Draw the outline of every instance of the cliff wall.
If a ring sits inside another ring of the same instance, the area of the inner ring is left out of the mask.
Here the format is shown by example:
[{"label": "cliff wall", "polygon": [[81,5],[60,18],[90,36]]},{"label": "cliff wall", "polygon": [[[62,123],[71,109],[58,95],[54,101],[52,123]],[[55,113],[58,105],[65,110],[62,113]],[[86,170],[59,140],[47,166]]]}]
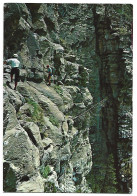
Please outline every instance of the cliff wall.
[{"label": "cliff wall", "polygon": [[[132,187],[131,169],[132,157],[132,132],[131,128],[132,120],[132,11],[132,5],[128,5],[78,4],[70,4],[10,3],[4,5],[4,59],[10,58],[14,53],[18,54],[21,63],[20,72],[20,82],[18,83],[17,90],[13,90],[14,84],[10,82],[10,66],[4,65],[3,79],[4,89],[3,97],[4,111],[3,130],[4,128],[4,192],[73,192],[118,193],[116,192],[126,193],[130,192]],[[53,69],[52,86],[47,86],[47,67],[48,63]]]}]

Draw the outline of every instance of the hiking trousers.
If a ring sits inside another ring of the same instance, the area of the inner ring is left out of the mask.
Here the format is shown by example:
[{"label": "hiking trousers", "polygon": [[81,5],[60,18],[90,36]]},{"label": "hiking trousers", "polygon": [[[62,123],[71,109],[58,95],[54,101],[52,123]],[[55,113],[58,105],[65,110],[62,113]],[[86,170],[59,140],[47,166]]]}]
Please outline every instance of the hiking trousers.
[{"label": "hiking trousers", "polygon": [[15,82],[18,82],[19,80],[19,68],[17,67],[13,68],[11,70],[11,77],[12,77],[14,73],[15,75]]}]

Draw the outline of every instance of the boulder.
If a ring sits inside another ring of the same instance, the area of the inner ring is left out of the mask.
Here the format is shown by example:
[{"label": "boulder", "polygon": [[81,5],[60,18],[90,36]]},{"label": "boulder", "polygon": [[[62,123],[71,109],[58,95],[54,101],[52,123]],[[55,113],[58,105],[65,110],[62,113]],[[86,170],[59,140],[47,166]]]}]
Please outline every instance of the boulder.
[{"label": "boulder", "polygon": [[50,138],[44,138],[42,141],[42,143],[44,147],[45,148],[46,148],[50,145],[54,143],[53,142]]},{"label": "boulder", "polygon": [[55,126],[50,122],[49,118],[45,117],[44,116],[44,121],[46,126],[47,126],[46,134],[48,135],[48,139],[49,137],[54,143],[54,145],[59,145],[63,142],[62,141],[63,136],[61,130]]},{"label": "boulder", "polygon": [[31,98],[31,95],[29,89],[26,87],[28,86],[26,82],[22,83],[23,82],[19,82],[17,88],[19,93],[25,98]]},{"label": "boulder", "polygon": [[25,122],[21,124],[23,125],[22,126],[31,138],[35,144],[37,146],[38,146],[42,145],[40,133],[39,128],[34,122]]},{"label": "boulder", "polygon": [[22,122],[22,126],[27,133],[34,145],[39,149],[40,157],[42,157],[44,152],[44,149],[40,133],[39,127],[33,122]]},{"label": "boulder", "polygon": [[[19,124],[16,116],[16,111],[13,105],[9,102],[8,93],[6,90],[7,89],[4,89],[3,98],[4,96],[3,105],[3,109],[4,107],[3,114],[3,130],[5,134],[5,131],[9,130],[15,127]],[[16,99],[15,101],[17,101]],[[20,103],[21,105],[21,102]]]},{"label": "boulder", "polygon": [[13,106],[18,113],[19,109],[23,104],[24,99],[23,96],[22,96],[18,93],[17,93],[13,90],[7,87],[6,89],[8,93],[9,101]]},{"label": "boulder", "polygon": [[44,183],[45,185],[44,180],[40,175],[41,174],[38,174],[34,176],[27,181],[22,182],[17,185],[17,191],[15,192],[20,193],[43,193],[44,191]]},{"label": "boulder", "polygon": [[26,79],[27,77],[27,71],[24,69],[20,69],[20,79],[23,83]]},{"label": "boulder", "polygon": [[10,163],[14,164],[14,166],[19,168],[20,170],[18,174],[19,176],[19,178],[21,178],[25,175],[27,175],[29,177],[34,175],[36,171],[40,164],[40,159],[39,152],[38,150],[29,136],[24,129],[20,126],[19,126],[9,130],[8,130],[4,136],[4,146],[3,144],[4,151],[4,158],[5,160],[10,162]]}]

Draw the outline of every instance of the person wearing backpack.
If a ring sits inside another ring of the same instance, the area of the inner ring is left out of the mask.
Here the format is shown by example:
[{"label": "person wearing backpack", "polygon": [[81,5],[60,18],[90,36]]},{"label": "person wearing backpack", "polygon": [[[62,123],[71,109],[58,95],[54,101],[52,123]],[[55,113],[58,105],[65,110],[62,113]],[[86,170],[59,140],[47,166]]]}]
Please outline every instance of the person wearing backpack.
[{"label": "person wearing backpack", "polygon": [[48,84],[50,87],[51,83],[51,76],[53,75],[52,70],[52,68],[48,65],[47,64],[48,75],[47,82],[50,84]]},{"label": "person wearing backpack", "polygon": [[4,64],[9,64],[11,67],[11,73],[10,74],[11,78],[11,82],[13,82],[13,76],[15,73],[15,86],[14,91],[15,89],[16,91],[17,83],[19,80],[19,73],[20,61],[18,60],[18,56],[19,55],[15,54],[14,53],[13,58],[8,59],[4,61]]}]

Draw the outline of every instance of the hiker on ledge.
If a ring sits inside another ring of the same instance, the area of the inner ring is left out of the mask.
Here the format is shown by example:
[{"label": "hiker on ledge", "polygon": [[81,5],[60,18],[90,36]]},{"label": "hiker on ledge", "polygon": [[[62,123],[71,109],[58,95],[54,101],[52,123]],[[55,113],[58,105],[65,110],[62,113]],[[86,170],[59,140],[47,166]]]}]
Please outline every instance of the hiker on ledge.
[{"label": "hiker on ledge", "polygon": [[49,86],[51,85],[51,81],[52,71],[52,67],[51,69],[49,65],[47,65],[48,72],[48,76],[47,81]]},{"label": "hiker on ledge", "polygon": [[19,57],[17,56],[19,55],[15,54],[14,53],[13,58],[8,59],[4,61],[4,64],[9,64],[11,67],[11,73],[10,74],[11,78],[11,82],[13,82],[13,74],[15,74],[15,86],[14,90],[16,90],[17,84],[17,83],[19,80],[19,70],[20,62],[17,58]]}]

